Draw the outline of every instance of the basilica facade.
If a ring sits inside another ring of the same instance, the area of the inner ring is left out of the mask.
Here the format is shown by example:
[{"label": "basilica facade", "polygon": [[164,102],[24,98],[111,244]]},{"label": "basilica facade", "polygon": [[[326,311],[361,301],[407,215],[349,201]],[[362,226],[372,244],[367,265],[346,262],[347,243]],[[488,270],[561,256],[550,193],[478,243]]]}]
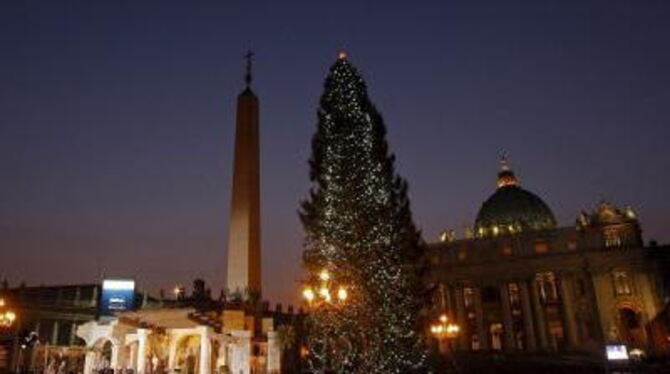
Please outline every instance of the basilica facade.
[{"label": "basilica facade", "polygon": [[429,258],[431,262],[429,282],[435,291],[433,306],[436,312],[445,310],[462,328],[454,343],[454,349],[472,351],[528,352],[568,352],[603,355],[607,344],[625,344],[630,352],[646,352],[653,349],[649,324],[663,309],[663,275],[658,263],[650,257],[651,248],[644,245],[639,222],[633,209],[602,202],[592,211],[578,213],[574,225],[559,227],[551,210],[541,198],[521,187],[515,174],[503,159],[496,190],[482,205],[473,226],[462,239],[456,239],[451,229],[441,233],[439,242],[430,244]]}]

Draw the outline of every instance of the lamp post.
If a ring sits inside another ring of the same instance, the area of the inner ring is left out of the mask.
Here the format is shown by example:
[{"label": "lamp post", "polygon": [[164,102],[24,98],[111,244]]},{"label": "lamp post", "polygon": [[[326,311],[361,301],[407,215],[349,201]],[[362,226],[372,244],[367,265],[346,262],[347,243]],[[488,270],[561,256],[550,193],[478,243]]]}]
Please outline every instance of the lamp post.
[{"label": "lamp post", "polygon": [[302,291],[302,295],[310,309],[331,306],[343,306],[348,297],[348,292],[346,287],[342,285],[338,285],[333,278],[329,270],[323,269],[318,275],[318,281],[306,284]]},{"label": "lamp post", "polygon": [[[6,302],[4,298],[0,298],[0,331],[4,332],[9,331],[11,327],[14,323],[17,317],[15,313],[7,308]],[[18,359],[16,362],[16,371],[18,371],[18,366],[20,363],[21,354],[21,350],[18,344],[18,333],[15,333],[13,339],[13,345],[14,349],[13,357],[17,357],[14,355],[18,355]],[[18,349],[18,354],[16,350],[16,349]]]},{"label": "lamp post", "polygon": [[183,287],[180,285],[176,285],[173,290],[173,292],[175,296],[175,300],[179,301],[183,297],[185,292],[184,287]]},{"label": "lamp post", "polygon": [[[311,277],[310,281],[306,282],[302,290],[302,296],[306,303],[308,308],[314,312],[335,313],[346,305],[349,295],[348,287],[339,283],[328,269],[322,269],[316,277]],[[328,341],[337,337],[331,334],[325,333],[323,336],[323,357],[321,358],[324,367],[315,371],[321,373],[328,373],[336,363],[332,359],[333,354],[336,349],[332,348]],[[306,351],[304,356],[311,356],[312,352]],[[334,370],[338,373],[342,370]]]},{"label": "lamp post", "polygon": [[[458,336],[460,332],[459,324],[451,323],[446,313],[439,316],[439,319],[430,326],[430,332],[438,341],[439,352],[447,355],[451,355],[452,351],[451,345],[454,338]],[[455,362],[451,364],[455,367]]]},{"label": "lamp post", "polygon": [[3,298],[0,298],[0,327],[3,328],[9,328],[13,324],[16,319],[16,314],[12,311],[7,309],[5,301]]}]

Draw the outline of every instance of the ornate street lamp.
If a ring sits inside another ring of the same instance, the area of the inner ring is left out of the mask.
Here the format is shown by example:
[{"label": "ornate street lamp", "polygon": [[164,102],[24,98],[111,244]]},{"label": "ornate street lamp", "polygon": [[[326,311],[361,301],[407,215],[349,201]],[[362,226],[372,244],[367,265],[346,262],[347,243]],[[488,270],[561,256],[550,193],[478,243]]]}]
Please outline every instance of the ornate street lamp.
[{"label": "ornate street lamp", "polygon": [[342,285],[337,285],[328,269],[323,269],[318,275],[318,281],[312,284],[306,284],[302,291],[302,295],[310,308],[318,308],[324,306],[339,306],[344,305],[348,298],[348,292],[346,287]]},{"label": "ornate street lamp", "polygon": [[4,328],[8,328],[12,325],[16,318],[16,314],[12,311],[6,308],[6,304],[4,299],[0,298],[0,327]]},{"label": "ornate street lamp", "polygon": [[[430,328],[431,334],[437,338],[442,349],[445,339],[448,343],[449,348],[452,341],[459,335],[460,329],[458,325],[454,323],[450,323],[447,314],[442,314],[439,318],[435,323],[431,324]],[[443,349],[439,350],[443,352]]]},{"label": "ornate street lamp", "polygon": [[[306,282],[302,290],[302,296],[308,307],[310,309],[317,313],[324,313],[332,317],[332,313],[339,313],[346,304],[349,297],[349,292],[346,286],[338,283],[332,273],[327,269],[323,269],[315,276],[310,277],[310,281]],[[339,354],[335,352],[341,350],[341,345],[335,341],[339,338],[326,333],[322,340],[323,348],[318,350],[320,353],[311,352],[306,346],[304,352],[301,350],[301,356],[307,359],[314,372],[318,373],[331,372],[343,372],[342,368],[333,366],[346,364],[333,359]],[[350,349],[350,345],[344,345]]]},{"label": "ornate street lamp", "polygon": [[184,287],[180,285],[176,285],[173,290],[173,292],[175,296],[175,300],[179,301],[180,300],[181,300],[184,295],[185,297],[185,291]]}]

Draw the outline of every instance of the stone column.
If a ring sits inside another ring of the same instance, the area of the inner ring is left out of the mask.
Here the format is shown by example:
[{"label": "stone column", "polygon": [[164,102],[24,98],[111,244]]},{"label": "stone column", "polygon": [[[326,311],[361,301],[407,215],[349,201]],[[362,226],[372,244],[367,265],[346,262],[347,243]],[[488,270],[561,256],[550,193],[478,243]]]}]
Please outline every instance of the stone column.
[{"label": "stone column", "polygon": [[247,330],[234,330],[230,332],[234,339],[232,358],[230,365],[233,374],[250,374],[251,344],[252,332]]},{"label": "stone column", "polygon": [[479,329],[480,350],[489,350],[489,333],[488,329],[484,324],[484,315],[482,305],[482,286],[475,288],[475,298],[474,303],[476,315],[478,329]]},{"label": "stone column", "polygon": [[33,325],[33,330],[38,336],[42,336],[40,334],[40,329],[41,325],[40,320],[37,320],[34,326]]},{"label": "stone column", "polygon": [[96,359],[96,355],[95,352],[89,351],[85,354],[84,370],[83,374],[93,374],[93,371]]},{"label": "stone column", "polygon": [[465,315],[465,311],[463,295],[463,290],[462,286],[458,285],[455,288],[455,292],[456,316],[457,322],[461,328],[460,335],[458,340],[460,349],[470,350],[468,345],[470,330],[467,324],[467,320]]},{"label": "stone column", "polygon": [[279,374],[281,370],[281,349],[279,345],[277,333],[276,331],[269,331],[267,335],[268,335],[267,361],[267,372],[270,374]]},{"label": "stone column", "polygon": [[537,288],[536,280],[534,278],[530,283],[530,291],[534,313],[534,319],[536,323],[536,329],[538,337],[539,343],[539,348],[545,350],[549,348],[548,341],[547,327],[546,324],[544,310],[543,306],[541,302],[539,292]]},{"label": "stone column", "polygon": [[90,305],[93,307],[97,307],[98,299],[98,286],[96,285],[93,287],[92,296],[90,300]]},{"label": "stone column", "polygon": [[77,324],[76,322],[72,322],[71,325],[69,341],[69,345],[74,345],[76,340],[76,334]]},{"label": "stone column", "polygon": [[530,296],[528,292],[528,284],[524,281],[519,281],[519,296],[521,299],[521,305],[523,317],[523,329],[526,339],[526,351],[532,352],[537,349],[537,343],[535,340],[535,328],[533,328],[533,311],[531,308]]},{"label": "stone column", "polygon": [[[130,348],[130,355],[128,364],[128,368],[132,369],[135,372],[137,372],[137,355],[138,345],[135,341],[135,343],[131,343]],[[172,369],[172,367],[169,368]]]},{"label": "stone column", "polygon": [[512,351],[516,350],[516,338],[515,340],[513,321],[510,301],[507,282],[504,282],[499,285],[500,292],[502,312],[504,332],[504,347],[506,351]]},{"label": "stone column", "polygon": [[137,362],[137,374],[143,374],[146,372],[147,360],[147,338],[149,333],[150,332],[146,329],[139,328],[141,329],[137,329],[138,342],[138,346],[137,355],[138,353]]},{"label": "stone column", "polygon": [[211,370],[211,344],[209,331],[207,326],[199,326],[200,334],[200,351],[199,370],[199,374],[210,374]]},{"label": "stone column", "polygon": [[447,284],[443,284],[443,293],[445,301],[445,306],[447,310],[451,315],[450,317],[454,316],[455,307],[453,297],[451,290],[451,287]]},{"label": "stone column", "polygon": [[114,341],[112,347],[112,353],[110,363],[110,367],[115,370],[121,369],[127,367],[126,361],[125,342],[125,334]]},{"label": "stone column", "polygon": [[119,367],[119,360],[122,348],[122,346],[116,342],[113,342],[112,345],[111,355],[110,362],[110,368],[116,371]]},{"label": "stone column", "polygon": [[[599,279],[601,276],[591,270],[585,269],[584,273],[586,277],[587,295],[590,303],[592,307],[588,309],[591,311],[590,315],[591,321],[596,325],[595,338],[599,344],[604,345],[606,341],[606,328],[609,324],[608,321],[610,316],[606,311],[607,309],[603,299],[604,295],[599,296],[598,287]],[[591,335],[594,332],[590,332]]]},{"label": "stone column", "polygon": [[563,317],[567,338],[568,346],[573,349],[577,348],[579,345],[576,328],[575,312],[574,308],[573,299],[574,292],[573,291],[571,278],[565,276],[560,281],[559,290],[563,308]]},{"label": "stone column", "polygon": [[56,319],[53,324],[51,340],[51,344],[54,345],[58,345],[59,322]]},{"label": "stone column", "polygon": [[169,346],[168,367],[171,372],[175,371],[176,367],[176,359],[178,342],[180,338],[180,336],[176,334],[172,334],[170,335]]}]

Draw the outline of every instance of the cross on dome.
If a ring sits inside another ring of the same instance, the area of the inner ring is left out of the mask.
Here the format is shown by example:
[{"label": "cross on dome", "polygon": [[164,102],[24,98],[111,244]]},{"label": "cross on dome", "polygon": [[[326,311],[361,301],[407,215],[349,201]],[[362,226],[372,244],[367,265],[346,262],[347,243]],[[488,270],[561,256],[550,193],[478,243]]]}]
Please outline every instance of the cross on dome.
[{"label": "cross on dome", "polygon": [[515,175],[513,171],[511,170],[507,156],[503,154],[500,159],[500,167],[501,171],[498,174],[497,184],[498,188],[509,186],[514,186],[518,184],[518,180]]}]

